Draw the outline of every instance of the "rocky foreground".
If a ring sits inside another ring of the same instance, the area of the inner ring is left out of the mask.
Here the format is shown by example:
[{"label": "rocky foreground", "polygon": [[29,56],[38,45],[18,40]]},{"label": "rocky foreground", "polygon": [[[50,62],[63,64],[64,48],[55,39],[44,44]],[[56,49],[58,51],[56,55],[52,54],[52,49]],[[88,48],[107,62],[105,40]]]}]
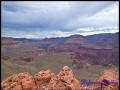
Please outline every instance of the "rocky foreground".
[{"label": "rocky foreground", "polygon": [[[97,90],[101,89],[100,88],[100,86],[93,85],[91,86],[82,86],[78,80],[74,77],[73,72],[69,67],[65,66],[64,66],[60,72],[56,75],[49,70],[43,71],[38,72],[38,73],[33,76],[32,76],[28,73],[24,72],[26,73],[21,73],[11,76],[6,79],[4,79],[1,83],[1,89],[4,90],[94,90],[92,89]],[[111,70],[105,70],[99,74],[101,75],[96,79],[94,80],[97,81],[102,82],[104,80],[110,80],[114,81],[119,82],[118,79],[118,73],[115,72],[117,71]],[[118,90],[119,88],[118,89],[118,84],[116,85],[111,85],[108,83],[106,84],[105,84],[103,88],[104,88],[108,87],[109,89],[110,90]]]}]

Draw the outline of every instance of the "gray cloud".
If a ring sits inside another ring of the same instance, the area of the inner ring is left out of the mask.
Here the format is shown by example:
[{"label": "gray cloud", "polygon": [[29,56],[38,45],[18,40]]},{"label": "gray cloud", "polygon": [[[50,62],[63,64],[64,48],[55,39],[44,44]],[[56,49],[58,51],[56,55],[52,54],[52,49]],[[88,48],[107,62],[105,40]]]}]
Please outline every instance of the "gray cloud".
[{"label": "gray cloud", "polygon": [[[45,1],[37,2],[33,2],[24,1],[26,2],[18,1],[19,2],[11,1],[12,2],[3,1],[2,4],[2,30],[6,30],[4,29],[7,28],[7,30],[15,31],[19,31],[22,35],[23,34],[27,31],[32,36],[30,32],[34,32],[38,31],[43,33],[43,34],[48,32],[49,31],[53,32],[51,34],[52,36],[56,36],[58,32],[59,34],[61,31],[63,35],[67,35],[68,33],[65,32],[74,32],[75,34],[76,29],[82,28],[86,28],[90,27],[97,28],[108,26],[114,26],[118,27],[118,2],[112,1],[90,1],[86,2],[80,1],[72,2],[64,1],[66,2],[59,1],[61,2],[43,2]],[[39,36],[37,33],[34,33],[33,37],[34,36],[36,35],[36,37]],[[8,35],[9,37],[9,33],[4,35]],[[97,30],[96,28],[94,31]],[[83,32],[82,30],[81,33]],[[11,32],[14,33],[16,32]]]}]

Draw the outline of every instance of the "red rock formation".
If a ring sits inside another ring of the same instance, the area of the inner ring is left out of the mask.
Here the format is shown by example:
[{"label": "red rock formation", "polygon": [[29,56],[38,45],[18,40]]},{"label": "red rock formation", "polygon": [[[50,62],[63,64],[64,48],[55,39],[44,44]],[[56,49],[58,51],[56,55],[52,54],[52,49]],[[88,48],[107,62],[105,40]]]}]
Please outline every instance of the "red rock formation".
[{"label": "red rock formation", "polygon": [[[110,69],[108,70],[104,70],[100,73],[99,77],[94,80],[94,82],[101,82],[102,84],[102,89],[107,90],[119,90],[119,84],[118,73],[114,70]],[[99,84],[93,84],[89,86],[84,86],[83,85],[82,90],[101,90],[101,85]]]},{"label": "red rock formation", "polygon": [[2,85],[2,90],[34,90],[32,89],[37,90],[36,88],[38,87],[42,87],[43,85],[41,84],[44,84],[49,83],[49,82],[54,75],[50,70],[45,70],[47,71],[40,71],[39,73],[34,75],[34,78],[32,75],[31,77],[29,73],[23,73],[17,74],[7,78],[8,79],[3,80],[1,84],[2,84],[1,87]]},{"label": "red rock formation", "polygon": [[84,60],[82,61],[86,62],[91,65],[106,65],[104,64],[108,65],[106,64],[118,65],[119,60],[118,56],[119,58],[119,49],[114,49],[116,48],[110,49],[100,49],[88,48],[84,47],[80,47],[75,51],[74,56],[74,58],[77,60],[73,62],[75,63],[73,64],[78,64],[77,66],[78,66],[80,65],[76,62],[78,60],[79,61],[80,60]]},{"label": "red rock formation", "polygon": [[20,41],[17,41],[10,37],[1,37],[2,45],[13,45],[18,43]]},{"label": "red rock formation", "polygon": [[8,79],[3,80],[1,84],[2,84],[1,89],[4,90],[81,90],[81,88],[78,80],[73,76],[73,72],[72,71],[69,67],[66,66],[64,67],[63,68],[58,75],[55,76],[54,73],[53,74],[50,70],[42,71],[41,71],[33,76],[29,76],[31,75],[28,73],[23,73],[17,74],[7,78]]},{"label": "red rock formation", "polygon": [[49,83],[51,79],[54,75],[55,74],[50,72],[52,71],[48,70],[44,71],[43,70],[38,73],[34,75],[34,80],[35,80],[37,85],[41,85],[47,83]]},{"label": "red rock formation", "polygon": [[21,73],[19,74],[18,74],[11,76],[6,79],[2,81],[1,86],[2,88],[0,89],[5,90],[22,90],[22,79],[29,77],[30,77],[30,74],[28,73]]},{"label": "red rock formation", "polygon": [[36,83],[33,77],[32,76],[22,79],[22,89],[25,90],[31,90],[36,87]]},{"label": "red rock formation", "polygon": [[64,52],[68,51],[69,52],[74,51],[81,45],[78,43],[61,43],[59,44],[53,44],[48,47],[48,51],[51,52]]},{"label": "red rock formation", "polygon": [[108,70],[103,70],[100,74],[100,76],[94,81],[99,81],[100,82],[104,80],[114,81],[118,82],[119,79],[118,74],[115,70],[110,69]]},{"label": "red rock formation", "polygon": [[58,75],[57,75],[51,79],[49,85],[48,86],[48,90],[81,90],[80,84],[78,80],[73,76],[73,72],[72,71],[69,67],[66,66],[64,67],[63,68]]},{"label": "red rock formation", "polygon": [[[81,87],[79,81],[74,77],[73,72],[69,67],[65,66],[64,66],[62,70],[60,71],[58,75],[53,75],[55,74],[50,71],[51,70],[41,71],[33,76],[32,75],[31,77],[29,73],[22,73],[16,74],[7,78],[8,79],[4,79],[1,83],[1,89],[4,90],[86,90],[83,88],[89,88],[100,89],[100,85],[95,85],[88,87],[90,86],[86,87]],[[115,72],[117,71],[111,70],[106,70],[102,71],[99,77],[94,81],[99,82],[105,81],[106,82],[105,80],[114,81],[119,83],[118,78],[118,73]],[[103,88],[106,88],[112,90],[118,90],[118,84],[116,85],[112,85],[108,83],[107,84],[103,84]]]},{"label": "red rock formation", "polygon": [[[102,88],[110,90],[118,90],[119,88],[119,80],[118,73],[114,70],[110,69],[108,70],[104,70],[100,73],[99,77],[95,79],[95,82],[101,82],[102,84]],[[100,89],[100,86],[94,85],[93,87],[97,89]]]}]

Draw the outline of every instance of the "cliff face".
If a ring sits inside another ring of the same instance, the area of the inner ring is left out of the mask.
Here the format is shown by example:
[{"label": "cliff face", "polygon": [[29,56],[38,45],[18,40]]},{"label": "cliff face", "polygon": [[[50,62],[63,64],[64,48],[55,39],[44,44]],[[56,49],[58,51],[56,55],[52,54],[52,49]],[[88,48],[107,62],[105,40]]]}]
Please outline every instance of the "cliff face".
[{"label": "cliff face", "polygon": [[[95,89],[99,90],[100,89],[100,85],[96,85],[86,86],[88,87],[84,86],[84,87],[81,86],[79,81],[74,77],[73,72],[69,67],[65,66],[64,66],[60,72],[56,75],[49,70],[43,71],[38,72],[38,73],[33,76],[32,76],[28,73],[24,72],[26,73],[21,73],[11,76],[6,79],[4,79],[1,83],[1,89],[4,90],[90,90]],[[119,84],[118,77],[118,73],[116,71],[112,70],[105,70],[101,72],[97,79],[95,79],[95,82],[105,82],[109,81],[113,80],[111,81],[116,81],[117,83],[116,85],[110,84],[109,83],[103,84],[103,88],[105,89],[106,88],[110,90],[118,90],[118,82]]]},{"label": "cliff face", "polygon": [[20,41],[13,40],[15,39],[8,37],[10,38],[5,37],[1,37],[2,45],[13,45],[18,43]]},{"label": "cliff face", "polygon": [[118,65],[119,60],[118,56],[119,58],[119,50],[117,48],[107,49],[99,49],[87,48],[83,47],[85,48],[82,47],[80,47],[75,51],[73,61],[73,65],[77,66],[74,68],[80,68],[81,64],[80,66],[81,62],[80,64],[81,61],[87,63],[91,65],[104,65],[108,66],[110,64],[114,65]]}]

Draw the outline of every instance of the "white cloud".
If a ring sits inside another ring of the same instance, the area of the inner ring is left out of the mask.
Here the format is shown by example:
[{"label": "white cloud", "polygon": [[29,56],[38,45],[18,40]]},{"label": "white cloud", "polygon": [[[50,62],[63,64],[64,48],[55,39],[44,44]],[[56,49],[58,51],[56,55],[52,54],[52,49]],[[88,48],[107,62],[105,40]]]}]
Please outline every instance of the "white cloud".
[{"label": "white cloud", "polygon": [[[39,2],[29,1],[21,2],[23,1],[13,2],[15,1],[7,2],[3,1],[2,4],[2,28],[3,34],[1,35],[6,36],[23,37],[27,37],[29,38],[34,37],[38,38],[39,37],[53,37],[66,36],[77,33],[85,35],[88,35],[87,31],[89,34],[105,32],[106,34],[107,30],[106,29],[102,29],[98,31],[98,29],[102,28],[111,27],[109,30],[108,32],[115,32],[119,30],[114,29],[112,30],[111,28],[116,27],[118,27],[118,21],[119,23],[118,14],[118,6],[119,6],[118,2],[112,1],[105,1],[101,2],[97,1],[90,1],[86,2],[81,1],[71,2],[67,1],[63,2],[64,1],[56,2],[45,2],[43,1]],[[5,30],[3,29],[8,28]],[[6,33],[4,32],[7,31]],[[34,33],[33,31],[34,29]],[[19,31],[19,35],[18,33]]]},{"label": "white cloud", "polygon": [[[75,28],[90,27],[98,27],[113,26],[118,26],[119,19],[118,12],[119,12],[118,7],[118,3],[117,3],[113,4],[113,5],[106,8],[101,11],[100,11],[94,15],[90,16],[85,16],[81,17],[81,16],[75,19],[73,19],[64,26],[67,28],[69,27],[69,30],[71,28],[75,29]],[[109,11],[106,11],[107,10]]]},{"label": "white cloud", "polygon": [[34,30],[30,30],[28,33],[28,30],[24,31],[11,30],[7,28],[4,28],[2,31],[2,36],[7,36],[5,37],[9,36],[10,37],[21,38],[19,37],[24,38],[43,38],[58,37],[64,37],[76,34],[79,34],[84,36],[96,34],[103,33],[112,33],[119,32],[119,28],[118,27],[114,27],[110,26],[112,27],[105,27],[95,28],[91,27],[87,28],[80,28],[73,31],[66,31],[56,30],[52,30],[51,29],[49,30],[50,29],[46,30],[42,31],[44,30],[39,30],[39,28],[35,28]]}]

